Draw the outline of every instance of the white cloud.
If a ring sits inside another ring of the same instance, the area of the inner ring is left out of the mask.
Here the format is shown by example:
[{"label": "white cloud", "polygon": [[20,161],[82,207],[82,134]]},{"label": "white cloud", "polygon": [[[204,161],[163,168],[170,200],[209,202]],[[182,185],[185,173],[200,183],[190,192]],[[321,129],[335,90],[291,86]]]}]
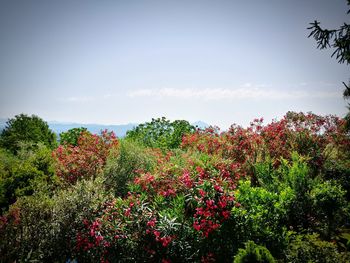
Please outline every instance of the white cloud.
[{"label": "white cloud", "polygon": [[63,102],[76,103],[86,103],[100,101],[104,101],[109,100],[115,97],[113,94],[110,94],[106,93],[108,94],[103,94],[99,96],[74,96],[62,98],[58,99]]},{"label": "white cloud", "polygon": [[71,102],[90,102],[94,100],[94,98],[92,97],[82,96],[80,97],[70,97],[63,99],[64,101]]},{"label": "white cloud", "polygon": [[169,98],[188,99],[217,100],[253,99],[289,99],[312,98],[337,98],[340,96],[339,92],[327,91],[328,90],[318,91],[311,91],[313,92],[302,90],[281,90],[268,88],[264,88],[262,85],[254,86],[251,84],[244,84],[244,87],[234,89],[224,88],[206,88],[202,89],[194,88],[187,88],[183,89],[177,88],[143,89],[137,89],[129,92],[128,96],[132,98],[139,97]]}]

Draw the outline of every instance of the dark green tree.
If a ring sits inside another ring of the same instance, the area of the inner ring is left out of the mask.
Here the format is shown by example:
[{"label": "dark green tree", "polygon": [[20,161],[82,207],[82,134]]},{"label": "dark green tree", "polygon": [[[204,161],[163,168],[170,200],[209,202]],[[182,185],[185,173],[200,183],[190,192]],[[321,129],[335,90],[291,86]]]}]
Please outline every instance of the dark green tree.
[{"label": "dark green tree", "polygon": [[68,144],[72,145],[77,146],[78,142],[78,140],[82,132],[87,132],[87,128],[83,127],[79,127],[81,128],[73,128],[68,130],[68,131],[60,133],[60,144]]},{"label": "dark green tree", "polygon": [[50,130],[48,124],[36,115],[29,116],[25,114],[16,115],[14,118],[8,120],[5,128],[2,132],[0,136],[0,146],[14,153],[15,155],[20,148],[21,143],[26,143],[30,142],[35,144],[40,142],[47,146],[48,148],[53,149],[57,145],[55,133]]},{"label": "dark green tree", "polygon": [[[308,37],[312,37],[316,40],[318,49],[322,49],[333,48],[334,50],[331,57],[335,56],[339,63],[343,63],[350,64],[350,24],[345,23],[337,29],[325,29],[320,27],[320,22],[316,20],[312,23],[309,24],[312,25],[308,28],[311,32]],[[343,94],[345,99],[350,99],[350,84],[343,83],[345,89]],[[350,111],[346,116],[347,124],[347,129],[350,130]],[[350,0],[347,0],[347,5],[350,5]],[[350,8],[347,12],[347,14],[350,14]],[[348,106],[349,112],[350,110],[350,102]]]}]

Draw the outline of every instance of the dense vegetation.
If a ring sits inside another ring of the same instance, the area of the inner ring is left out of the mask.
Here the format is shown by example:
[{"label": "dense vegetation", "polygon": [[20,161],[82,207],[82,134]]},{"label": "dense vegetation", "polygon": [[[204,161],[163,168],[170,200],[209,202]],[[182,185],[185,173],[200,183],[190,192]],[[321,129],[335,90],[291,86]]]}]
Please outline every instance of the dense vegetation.
[{"label": "dense vegetation", "polygon": [[214,127],[198,130],[185,121],[169,121],[163,118],[140,125],[128,133],[125,138],[116,138],[113,133],[103,131],[98,135],[89,133],[83,128],[75,129],[62,134],[58,147],[53,143],[44,121],[36,116],[19,115],[10,121],[1,135],[0,168],[0,262],[65,262],[74,260],[80,262],[350,262],[349,204],[350,196],[350,138],[343,119],[337,117],[288,112],[281,120],[264,125],[262,119],[255,119],[247,129],[233,124],[225,133]]}]

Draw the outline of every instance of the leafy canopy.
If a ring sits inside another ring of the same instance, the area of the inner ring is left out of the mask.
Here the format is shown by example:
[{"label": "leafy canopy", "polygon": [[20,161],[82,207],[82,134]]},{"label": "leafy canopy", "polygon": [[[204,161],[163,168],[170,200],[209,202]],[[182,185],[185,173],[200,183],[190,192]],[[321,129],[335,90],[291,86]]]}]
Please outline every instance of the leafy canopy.
[{"label": "leafy canopy", "polygon": [[127,132],[126,138],[136,141],[146,146],[154,148],[170,149],[174,149],[179,147],[182,141],[183,135],[194,132],[196,128],[188,122],[184,120],[176,120],[172,122],[168,120],[164,117],[161,118],[154,119],[153,118],[151,122],[147,122],[139,125],[132,130]]},{"label": "leafy canopy", "polygon": [[38,143],[40,142],[47,146],[47,147],[51,149],[55,148],[56,144],[56,137],[55,133],[50,130],[48,124],[39,117],[35,115],[29,116],[25,114],[21,114],[16,116],[13,118],[8,120],[5,128],[2,132],[0,136],[0,145],[4,148],[16,154],[20,148],[20,144],[24,142]]},{"label": "leafy canopy", "polygon": [[[317,20],[310,24],[311,26],[307,29],[312,30],[308,37],[313,37],[317,43],[317,48],[320,49],[333,48],[334,50],[332,57],[335,55],[339,63],[343,63],[350,64],[350,24],[345,23],[337,29],[324,29],[320,27],[320,23]],[[350,84],[343,83],[345,89],[343,95],[345,99],[350,99]],[[350,111],[345,117],[347,124],[347,130],[350,130]],[[350,0],[347,0],[347,5],[350,5]],[[350,8],[347,12],[347,14],[350,14]],[[347,108],[350,110],[350,102]]]},{"label": "leafy canopy", "polygon": [[78,140],[80,136],[83,132],[88,132],[87,129],[88,128],[82,127],[78,128],[73,128],[68,130],[68,131],[60,133],[60,143],[61,145],[66,144],[77,146],[78,144]]},{"label": "leafy canopy", "polygon": [[[330,47],[334,48],[334,53],[333,51],[332,57],[335,55],[339,63],[345,63],[350,64],[350,24],[345,23],[337,29],[324,29],[320,27],[320,23],[317,20],[309,24],[312,26],[307,29],[312,30],[308,37],[312,37],[317,41],[317,48],[322,49],[330,48]],[[350,0],[347,0],[347,4],[350,5]],[[347,14],[350,14],[350,10],[348,10]]]}]

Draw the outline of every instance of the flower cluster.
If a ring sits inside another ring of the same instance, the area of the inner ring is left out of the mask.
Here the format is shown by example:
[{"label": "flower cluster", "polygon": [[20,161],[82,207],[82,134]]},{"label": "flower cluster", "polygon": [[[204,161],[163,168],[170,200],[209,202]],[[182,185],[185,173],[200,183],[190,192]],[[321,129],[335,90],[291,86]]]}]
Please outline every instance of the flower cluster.
[{"label": "flower cluster", "polygon": [[235,204],[234,199],[234,196],[224,192],[223,187],[217,184],[216,183],[213,187],[210,183],[206,182],[202,185],[209,190],[208,192],[199,187],[198,194],[195,199],[197,200],[197,208],[195,209],[195,213],[193,217],[193,228],[197,231],[201,232],[204,237],[208,237],[210,233],[219,228],[223,222],[227,220],[230,216],[230,211]]}]

